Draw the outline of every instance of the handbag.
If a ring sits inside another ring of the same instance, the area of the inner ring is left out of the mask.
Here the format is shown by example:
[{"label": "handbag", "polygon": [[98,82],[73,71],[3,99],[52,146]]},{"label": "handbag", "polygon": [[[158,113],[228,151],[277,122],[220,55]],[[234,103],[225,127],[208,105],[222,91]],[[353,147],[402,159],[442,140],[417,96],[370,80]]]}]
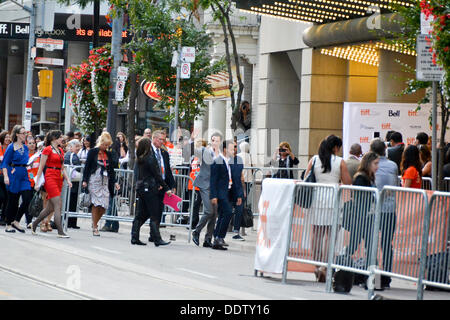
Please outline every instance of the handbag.
[{"label": "handbag", "polygon": [[[312,203],[313,193],[311,189],[312,188],[305,188],[301,187],[301,201],[300,206],[303,208],[310,208],[310,207]],[[312,183],[316,183],[316,179],[314,171],[315,164],[316,162],[316,158],[314,158],[314,161],[311,169],[304,181],[305,182]]]},{"label": "handbag", "polygon": [[253,214],[249,206],[245,205],[243,208],[243,210],[241,220],[241,227],[248,228],[253,227]]},{"label": "handbag", "polygon": [[[77,182],[81,181],[82,176],[81,172],[77,171],[76,169],[72,169],[71,177],[71,181],[73,182]],[[73,160],[74,153],[71,153],[70,158],[70,165],[74,167]]]},{"label": "handbag", "polygon": [[35,192],[29,205],[28,211],[29,213],[32,217],[38,217],[40,213],[43,209],[43,201],[42,196],[40,191],[36,192]]},{"label": "handbag", "polygon": [[88,188],[84,188],[83,187],[82,192],[79,197],[79,201],[78,206],[80,209],[87,208],[91,205],[91,196],[87,189]]}]

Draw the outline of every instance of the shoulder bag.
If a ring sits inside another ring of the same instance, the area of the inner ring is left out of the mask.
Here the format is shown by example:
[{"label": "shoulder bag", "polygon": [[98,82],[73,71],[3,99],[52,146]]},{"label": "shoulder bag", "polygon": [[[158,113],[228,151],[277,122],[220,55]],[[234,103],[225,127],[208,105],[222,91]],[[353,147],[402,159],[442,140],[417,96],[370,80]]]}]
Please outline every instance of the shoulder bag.
[{"label": "shoulder bag", "polygon": [[[300,188],[301,200],[301,205],[299,205],[303,208],[310,208],[312,202],[313,194],[312,190],[310,187],[304,188],[306,187],[302,187]],[[305,182],[312,183],[316,183],[316,179],[314,171],[315,163],[316,163],[316,159],[315,157],[310,171],[304,181]]]}]

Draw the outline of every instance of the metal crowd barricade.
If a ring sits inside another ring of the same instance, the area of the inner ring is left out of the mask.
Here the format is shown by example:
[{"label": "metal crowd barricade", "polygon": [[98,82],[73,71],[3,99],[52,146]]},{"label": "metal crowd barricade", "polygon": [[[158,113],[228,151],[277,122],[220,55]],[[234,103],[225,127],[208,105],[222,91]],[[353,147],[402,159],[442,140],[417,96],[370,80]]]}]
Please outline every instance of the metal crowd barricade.
[{"label": "metal crowd barricade", "polygon": [[[189,230],[188,235],[188,243],[191,239],[192,221],[192,216],[194,201],[195,191],[194,187],[191,191],[186,192],[189,182],[193,183],[193,180],[187,175],[183,175],[173,174],[176,184],[177,188],[176,193],[182,199],[179,213],[170,208],[166,206],[162,217],[161,225],[167,226],[178,227],[185,227]],[[170,217],[169,222],[166,221],[168,216]]]},{"label": "metal crowd barricade", "polygon": [[421,188],[425,190],[430,190],[434,189],[432,187],[432,178],[430,177],[422,177],[422,184]]},{"label": "metal crowd barricade", "polygon": [[288,176],[292,171],[293,175],[293,179],[297,180],[301,180],[301,173],[306,170],[303,168],[281,168],[271,166],[273,167],[245,167],[244,170],[250,170],[253,172],[251,181],[249,194],[252,196],[247,199],[251,199],[251,208],[254,216],[258,216],[258,206],[259,198],[261,194],[262,182],[265,178],[271,178],[276,176],[277,172],[287,172]]},{"label": "metal crowd barricade", "polygon": [[449,217],[450,209],[450,193],[440,192],[435,192],[432,196],[429,202],[422,241],[423,250],[420,259],[420,272],[417,295],[419,299],[423,299],[423,293],[424,285],[438,287],[446,289],[450,289],[450,221]]},{"label": "metal crowd barricade", "polygon": [[377,207],[379,196],[379,191],[375,188],[356,186],[343,186],[338,187],[336,206],[337,210],[333,217],[333,222],[331,231],[330,242],[328,253],[328,262],[326,287],[328,292],[332,292],[332,276],[333,268],[369,276],[369,257],[374,219]]},{"label": "metal crowd barricade", "polygon": [[288,262],[293,262],[302,263],[324,267],[328,266],[328,256],[327,245],[323,243],[324,238],[329,238],[333,217],[336,212],[337,190],[337,185],[313,183],[307,183],[301,182],[295,188],[293,202],[293,210],[290,214],[290,226],[287,238],[287,246],[283,266],[283,272],[282,283],[286,282],[288,267]]},{"label": "metal crowd barricade", "polygon": [[374,295],[374,280],[376,275],[391,277],[419,283],[420,277],[420,258],[425,253],[426,247],[422,243],[423,234],[427,227],[426,214],[428,206],[428,200],[426,190],[386,186],[381,192],[378,208],[375,215],[374,230],[372,237],[372,247],[370,253],[369,265],[370,275],[368,283],[369,291],[369,299]]}]

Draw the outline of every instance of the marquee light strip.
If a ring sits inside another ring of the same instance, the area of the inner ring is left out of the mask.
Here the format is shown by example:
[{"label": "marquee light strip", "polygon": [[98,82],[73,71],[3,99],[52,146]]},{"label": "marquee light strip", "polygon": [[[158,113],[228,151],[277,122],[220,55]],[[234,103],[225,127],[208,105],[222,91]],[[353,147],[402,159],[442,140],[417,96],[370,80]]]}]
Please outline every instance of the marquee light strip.
[{"label": "marquee light strip", "polygon": [[369,1],[361,0],[277,0],[274,2],[267,0],[268,1],[260,6],[252,6],[249,8],[239,8],[244,11],[248,10],[257,14],[279,17],[307,22],[324,23],[342,20],[346,20],[358,17],[370,15],[376,12],[382,12],[390,11],[393,5],[413,6],[415,1],[409,0],[373,0]]},{"label": "marquee light strip", "polygon": [[403,45],[399,44],[389,44],[378,42],[377,43],[369,44],[356,45],[343,47],[339,47],[327,48],[321,49],[321,54],[327,55],[339,58],[357,62],[367,64],[378,67],[379,65],[379,50],[387,50],[409,55],[417,55],[415,51],[407,49]]}]

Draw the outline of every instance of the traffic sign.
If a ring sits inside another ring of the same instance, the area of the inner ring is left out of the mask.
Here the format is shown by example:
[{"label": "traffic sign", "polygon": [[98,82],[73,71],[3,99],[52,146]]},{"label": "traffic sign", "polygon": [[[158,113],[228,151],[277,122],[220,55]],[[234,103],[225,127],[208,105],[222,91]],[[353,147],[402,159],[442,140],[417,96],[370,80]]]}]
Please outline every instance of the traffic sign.
[{"label": "traffic sign", "polygon": [[431,43],[426,39],[431,36],[423,35],[418,35],[416,43],[417,44],[416,53],[417,51],[416,68],[416,79],[420,81],[441,81],[444,75],[444,71],[442,67],[438,65],[433,63],[433,56],[431,48]]},{"label": "traffic sign", "polygon": [[117,101],[123,101],[124,95],[125,81],[121,80],[119,80],[116,82],[115,99]]},{"label": "traffic sign", "polygon": [[62,50],[64,46],[64,40],[60,40],[48,38],[37,38],[36,41],[36,47],[45,49],[47,51],[52,51],[56,49],[57,50]]},{"label": "traffic sign", "polygon": [[128,68],[123,66],[119,66],[117,70],[117,79],[120,80],[126,81],[128,77]]},{"label": "traffic sign", "polygon": [[190,71],[191,71],[190,67],[190,63],[182,63],[181,66],[181,79],[189,79],[190,77]]},{"label": "traffic sign", "polygon": [[195,47],[182,47],[182,56],[181,58],[183,62],[188,62],[190,63],[195,61]]},{"label": "traffic sign", "polygon": [[52,65],[59,66],[63,66],[64,64],[64,59],[53,58],[41,57],[36,57],[35,59],[35,63],[40,64]]}]

